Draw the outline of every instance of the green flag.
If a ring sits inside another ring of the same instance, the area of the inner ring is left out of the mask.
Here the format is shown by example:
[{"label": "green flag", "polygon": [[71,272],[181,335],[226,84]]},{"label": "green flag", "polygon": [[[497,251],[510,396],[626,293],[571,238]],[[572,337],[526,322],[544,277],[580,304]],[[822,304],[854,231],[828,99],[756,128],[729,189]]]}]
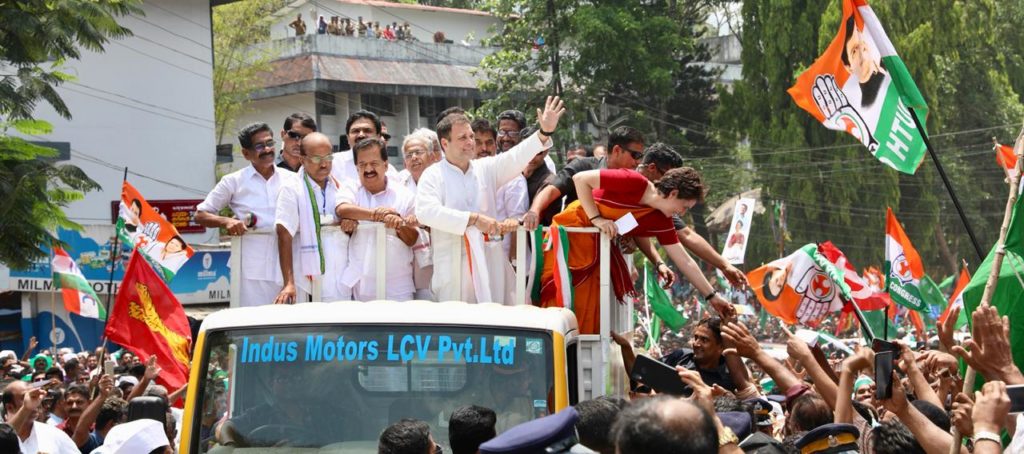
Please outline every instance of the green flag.
[{"label": "green flag", "polygon": [[925,310],[920,312],[921,317],[924,322],[927,329],[932,330],[936,329],[935,320],[944,312],[947,301],[939,286],[926,273],[920,281],[920,292],[925,304]]},{"label": "green flag", "polygon": [[[990,304],[998,309],[999,314],[1008,317],[1010,322],[1010,344],[1014,360],[1018,367],[1024,366],[1024,334],[1024,277],[1024,259],[1017,253],[1008,248],[1000,269],[997,284],[991,299]],[[972,314],[980,304],[985,285],[991,271],[998,244],[991,251],[976,271],[962,294],[966,314]],[[966,317],[968,324],[972,322],[970,315]],[[1015,234],[1020,235],[1024,230],[1018,229]]]},{"label": "green flag", "polygon": [[[1024,209],[1021,205],[1024,205],[1024,198],[1018,197],[1014,206],[1009,227],[1004,245],[1007,251],[1011,251],[1020,256],[1024,256],[1024,217],[1021,213]],[[974,273],[975,277],[981,274],[980,271]]]},{"label": "green flag", "polygon": [[681,327],[687,323],[688,319],[674,308],[666,291],[659,286],[657,277],[651,270],[646,263],[644,267],[645,275],[645,294],[652,311],[658,317],[671,329],[678,332]]},{"label": "green flag", "polygon": [[941,281],[938,286],[940,290],[944,291],[950,288],[954,282],[957,275],[953,273],[953,275],[948,276]]},{"label": "green flag", "polygon": [[[887,339],[885,326],[886,326],[886,312],[883,308],[882,310],[861,311],[865,320],[876,338],[881,339]],[[890,322],[888,332],[895,334],[895,328]]]},{"label": "green flag", "polygon": [[660,339],[661,333],[661,324],[660,319],[656,313],[652,314],[651,321],[650,331],[649,335],[645,344],[645,349],[649,351],[655,346]]}]

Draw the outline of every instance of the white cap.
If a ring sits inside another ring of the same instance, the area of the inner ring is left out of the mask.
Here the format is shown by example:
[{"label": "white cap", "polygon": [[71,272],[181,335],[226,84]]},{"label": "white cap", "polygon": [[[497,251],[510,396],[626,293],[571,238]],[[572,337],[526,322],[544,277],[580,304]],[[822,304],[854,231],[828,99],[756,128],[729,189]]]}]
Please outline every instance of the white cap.
[{"label": "white cap", "polygon": [[7,357],[10,357],[14,359],[17,359],[14,351],[12,350],[3,350],[1,351],[0,352],[0,359]]},{"label": "white cap", "polygon": [[66,363],[70,361],[72,359],[77,359],[76,355],[72,353],[64,353],[61,357],[63,362]]},{"label": "white cap", "polygon": [[129,383],[133,385],[138,385],[138,380],[136,377],[129,375],[125,375],[118,378],[115,386],[121,387],[120,386],[125,383]]},{"label": "white cap", "polygon": [[163,425],[156,420],[148,419],[140,419],[133,421],[115,425],[108,433],[104,440],[104,444],[91,452],[94,454],[128,454],[149,453],[157,448],[170,445]]}]

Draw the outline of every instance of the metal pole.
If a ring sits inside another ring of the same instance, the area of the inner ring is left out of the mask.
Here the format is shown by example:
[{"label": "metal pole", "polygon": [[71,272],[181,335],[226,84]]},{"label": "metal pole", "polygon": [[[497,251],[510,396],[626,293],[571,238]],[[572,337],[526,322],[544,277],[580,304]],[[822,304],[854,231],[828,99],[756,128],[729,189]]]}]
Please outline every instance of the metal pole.
[{"label": "metal pole", "polygon": [[[529,271],[527,267],[526,254],[526,231],[522,226],[518,226],[515,233],[516,251],[516,266],[514,298],[513,305],[526,304],[526,278]],[[542,251],[534,251],[533,254],[538,254]]]},{"label": "metal pole", "polygon": [[[55,303],[56,283],[52,281],[50,290],[51,298],[51,331],[50,335],[53,348],[54,359],[57,359],[56,354],[59,343],[56,334],[56,307]],[[50,256],[51,258],[50,263],[52,264],[54,255],[53,250],[53,244],[50,247]]]},{"label": "metal pole", "polygon": [[910,107],[908,107],[916,127],[920,134],[942,180],[944,185],[952,200],[959,216],[964,226],[980,260],[984,261],[985,255],[965,214],[959,200],[945,171],[936,153],[931,145],[927,135],[914,109]]},{"label": "metal pole", "polygon": [[[1014,153],[1018,157],[1017,168],[1017,175],[1010,180],[1009,193],[998,240],[996,254],[993,259],[991,270],[980,302],[979,307],[988,305],[993,295],[998,282],[999,275],[1005,253],[1003,246],[1006,238],[1013,209],[1019,193],[1018,187],[1021,176],[1021,171],[1024,166],[1024,159],[1020,159],[1024,151],[1024,130],[1023,128],[1014,145]],[[976,377],[976,371],[968,366],[964,377],[963,390],[973,390]],[[950,448],[950,454],[959,454],[962,439],[960,430],[954,426],[952,432],[954,442]]]},{"label": "metal pole", "polygon": [[230,285],[229,289],[230,296],[229,303],[229,307],[233,308],[240,307],[241,270],[243,249],[242,244],[242,236],[230,236],[230,256],[229,260],[230,276]]},{"label": "metal pole", "polygon": [[[119,237],[115,222],[114,229],[114,241],[111,248],[109,257],[110,263],[110,271],[108,281],[107,293],[106,310],[107,314],[111,314],[112,302],[112,297],[114,296],[113,283],[113,279],[116,268],[120,261]],[[122,183],[127,181],[128,168],[125,166]]]},{"label": "metal pole", "polygon": [[386,299],[386,255],[387,237],[386,239],[387,230],[382,223],[373,223],[376,237],[375,240],[376,258],[375,295],[378,300]]}]

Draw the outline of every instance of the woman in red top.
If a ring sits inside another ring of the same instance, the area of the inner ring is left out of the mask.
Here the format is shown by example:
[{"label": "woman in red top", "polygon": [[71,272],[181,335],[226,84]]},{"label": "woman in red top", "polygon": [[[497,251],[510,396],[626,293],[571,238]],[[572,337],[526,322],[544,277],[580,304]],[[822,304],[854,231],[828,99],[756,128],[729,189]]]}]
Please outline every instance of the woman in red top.
[{"label": "woman in red top", "polygon": [[[642,238],[655,237],[676,266],[703,296],[709,296],[710,303],[723,315],[734,316],[735,308],[716,293],[695,262],[685,251],[679,240],[671,219],[673,215],[682,214],[702,200],[706,191],[701,175],[692,168],[685,167],[670,170],[656,183],[652,183],[639,173],[626,169],[583,171],[573,176],[579,199],[553,218],[553,224],[568,227],[596,227],[613,239],[618,233],[614,221],[632,213],[638,226],[624,234],[626,236]],[[569,268],[572,278],[574,297],[573,303],[581,334],[599,334],[599,283],[597,277],[599,262],[599,238],[596,234],[569,234]],[[554,279],[555,266],[554,250],[549,250],[545,254],[541,294],[541,305],[547,307],[562,304],[555,299]],[[633,288],[622,254],[612,253],[611,273],[615,295],[619,300]]]}]

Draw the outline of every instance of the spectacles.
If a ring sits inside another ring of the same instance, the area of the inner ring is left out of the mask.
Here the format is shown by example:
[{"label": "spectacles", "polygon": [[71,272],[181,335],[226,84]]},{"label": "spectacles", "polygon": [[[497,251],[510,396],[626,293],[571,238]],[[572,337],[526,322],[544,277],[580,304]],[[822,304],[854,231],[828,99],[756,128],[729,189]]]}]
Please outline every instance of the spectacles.
[{"label": "spectacles", "polygon": [[422,156],[426,154],[426,150],[421,149],[418,149],[410,151],[404,153],[404,158],[407,159],[418,157]]},{"label": "spectacles", "polygon": [[497,131],[497,136],[500,137],[506,137],[510,138],[515,139],[520,137],[520,131],[510,131],[501,130]]},{"label": "spectacles", "polygon": [[310,155],[304,156],[304,160],[305,159],[309,160],[312,164],[318,165],[324,162],[331,162],[334,158],[334,154],[329,154],[324,156],[314,156]]},{"label": "spectacles", "polygon": [[257,143],[253,145],[253,150],[259,153],[261,153],[268,149],[273,149],[276,143],[273,139],[269,139],[265,142],[261,143]]},{"label": "spectacles", "polygon": [[383,161],[372,161],[357,163],[356,165],[359,169],[376,168],[381,168],[385,165]]},{"label": "spectacles", "polygon": [[290,138],[294,140],[299,140],[303,139],[305,135],[293,130],[289,130],[286,134]]}]

